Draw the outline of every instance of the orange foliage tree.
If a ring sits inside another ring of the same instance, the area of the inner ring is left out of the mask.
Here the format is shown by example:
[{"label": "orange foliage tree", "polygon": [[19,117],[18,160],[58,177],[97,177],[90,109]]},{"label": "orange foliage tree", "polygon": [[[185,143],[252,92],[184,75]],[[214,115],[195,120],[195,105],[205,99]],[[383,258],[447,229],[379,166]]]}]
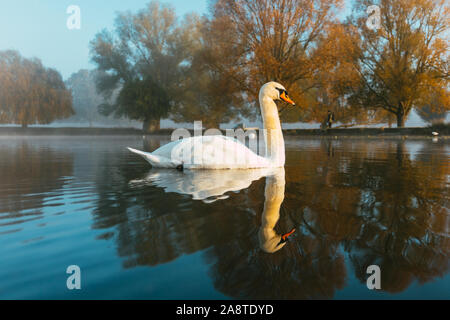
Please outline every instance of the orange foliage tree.
[{"label": "orange foliage tree", "polygon": [[342,4],[342,0],[219,0],[213,6],[211,19],[205,23],[205,43],[204,60],[211,70],[220,74],[223,79],[241,90],[250,103],[255,101],[261,84],[270,81],[276,81],[282,83],[290,92],[295,101],[301,107],[287,113],[284,118],[289,121],[312,120],[318,116],[313,112],[315,104],[316,90],[320,83],[317,75],[323,66],[322,52],[318,47],[328,28],[336,19],[335,15]]},{"label": "orange foliage tree", "polygon": [[[382,109],[395,115],[397,119],[397,127],[403,127],[406,119],[412,108],[420,108],[428,105],[431,99],[441,101],[435,104],[449,110],[448,97],[448,82],[449,78],[448,65],[448,33],[450,17],[450,8],[446,0],[358,0],[355,4],[355,14],[351,19],[353,24],[357,27],[359,48],[355,68],[359,72],[360,84],[351,94],[351,103],[359,107],[368,108]],[[380,8],[379,23],[379,28],[368,28],[367,23],[368,17],[366,11],[370,5],[376,5]]]}]

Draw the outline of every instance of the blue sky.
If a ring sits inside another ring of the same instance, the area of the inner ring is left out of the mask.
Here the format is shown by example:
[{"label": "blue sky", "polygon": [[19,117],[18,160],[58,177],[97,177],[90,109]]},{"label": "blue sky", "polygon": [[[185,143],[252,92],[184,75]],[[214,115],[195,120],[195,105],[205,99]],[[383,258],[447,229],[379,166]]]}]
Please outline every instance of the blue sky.
[{"label": "blue sky", "polygon": [[[89,59],[89,42],[94,38],[95,34],[105,27],[109,29],[113,27],[113,23],[117,12],[130,10],[134,12],[144,7],[150,0],[37,0],[13,0],[0,2],[0,50],[13,49],[17,50],[25,57],[39,57],[45,66],[56,68],[66,80],[71,74],[82,68],[94,68]],[[167,0],[161,2],[170,4],[176,9],[177,15],[181,16],[189,12],[195,12],[202,14],[207,12],[208,0]],[[81,30],[69,30],[66,25],[69,15],[65,12],[70,5],[76,5],[80,7],[81,13]]]},{"label": "blue sky", "polygon": [[[104,28],[112,29],[117,12],[130,11],[135,12],[144,7],[151,0],[15,0],[5,1],[0,1],[0,50],[13,49],[17,50],[25,57],[39,57],[45,66],[56,68],[66,80],[72,73],[84,68],[94,68],[89,59],[89,42],[94,38],[95,34]],[[175,9],[178,17],[190,12],[195,12],[201,15],[207,13],[209,0],[160,0],[160,2],[172,5]],[[70,5],[77,5],[81,11],[81,30],[69,30],[66,25],[67,20],[71,14],[65,13]],[[345,0],[346,4],[345,9],[342,14],[344,17],[350,7],[351,0]]]}]

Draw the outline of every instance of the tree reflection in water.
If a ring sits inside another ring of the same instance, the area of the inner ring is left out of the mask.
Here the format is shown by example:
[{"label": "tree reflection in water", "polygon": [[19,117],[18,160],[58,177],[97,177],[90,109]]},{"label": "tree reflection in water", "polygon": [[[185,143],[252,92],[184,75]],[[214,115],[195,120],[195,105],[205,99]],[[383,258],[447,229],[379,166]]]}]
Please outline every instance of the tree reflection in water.
[{"label": "tree reflection in water", "polygon": [[[191,194],[184,194],[173,188],[167,193],[153,180],[136,185],[128,182],[143,178],[141,166],[133,166],[140,161],[129,155],[121,159],[110,159],[119,170],[112,174],[105,171],[98,186],[99,199],[95,216],[94,228],[116,227],[116,238],[119,255],[124,258],[124,267],[130,268],[139,265],[155,265],[171,261],[182,255],[206,249],[204,257],[210,265],[210,274],[217,289],[227,295],[237,298],[269,298],[288,299],[311,298],[332,298],[347,282],[351,264],[358,279],[364,284],[367,278],[366,267],[374,263],[381,267],[382,291],[399,292],[408,288],[413,281],[426,282],[448,273],[449,240],[448,233],[448,159],[445,155],[445,144],[424,143],[420,151],[409,153],[403,141],[334,141],[324,139],[316,150],[299,147],[288,149],[285,173],[284,201],[281,194],[270,202],[267,191],[271,183],[281,185],[273,175],[262,174],[260,179],[252,179],[251,187],[225,193],[230,198],[207,203],[192,200]],[[293,228],[297,230],[286,244],[275,250],[264,250],[264,239],[260,240],[264,223],[275,226],[273,233],[268,232],[268,238],[286,233]]]},{"label": "tree reflection in water", "polygon": [[1,195],[0,200],[0,226],[18,224],[40,218],[43,213],[44,201],[46,197],[53,196],[56,200],[62,193],[60,190],[65,183],[66,178],[70,177],[73,172],[73,153],[56,150],[50,147],[46,148],[45,152],[42,152],[41,146],[34,146],[32,141],[23,140],[19,142],[5,138],[0,141],[0,191]]}]

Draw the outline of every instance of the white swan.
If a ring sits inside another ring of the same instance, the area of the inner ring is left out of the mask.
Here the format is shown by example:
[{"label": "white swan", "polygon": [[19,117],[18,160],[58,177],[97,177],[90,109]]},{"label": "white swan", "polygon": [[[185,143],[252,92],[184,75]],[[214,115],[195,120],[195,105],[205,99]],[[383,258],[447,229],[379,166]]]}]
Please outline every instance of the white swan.
[{"label": "white swan", "polygon": [[280,167],[284,166],[285,160],[285,154],[284,141],[277,107],[274,100],[282,100],[293,105],[296,105],[289,97],[285,89],[281,84],[274,82],[268,82],[261,87],[259,94],[260,107],[264,126],[264,136],[266,155],[265,157],[258,155],[236,139],[220,135],[208,136],[199,136],[187,138],[171,142],[150,153],[128,148],[130,151],[140,155],[150,163],[153,167],[160,168],[212,169],[244,169],[257,168]]}]

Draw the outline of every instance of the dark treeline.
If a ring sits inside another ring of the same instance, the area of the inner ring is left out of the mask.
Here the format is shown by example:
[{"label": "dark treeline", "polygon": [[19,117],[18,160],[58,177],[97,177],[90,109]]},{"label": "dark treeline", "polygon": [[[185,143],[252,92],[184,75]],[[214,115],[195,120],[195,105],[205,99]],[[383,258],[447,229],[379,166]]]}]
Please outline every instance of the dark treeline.
[{"label": "dark treeline", "polygon": [[[344,4],[342,0],[217,0],[210,2],[209,12],[202,16],[190,13],[182,18],[176,16],[175,9],[154,0],[137,12],[123,12],[117,14],[113,30],[101,30],[90,43],[91,58],[97,69],[89,71],[80,70],[65,83],[72,92],[76,116],[92,123],[102,115],[141,121],[146,132],[158,129],[162,117],[183,123],[201,119],[205,127],[219,127],[220,123],[247,119],[254,120],[258,117],[257,94],[262,83],[273,80],[284,84],[299,107],[282,113],[283,122],[323,122],[329,109],[334,112],[337,120],[343,124],[395,123],[401,128],[413,108],[427,122],[443,122],[450,107],[449,86],[448,34],[450,14],[448,2],[441,0],[355,0],[350,15],[343,19],[337,18]],[[0,55],[0,123],[44,123],[72,115],[69,94],[56,71],[44,68],[38,60],[23,59],[16,52],[5,52]],[[380,10],[366,11],[372,5],[377,5]],[[33,63],[39,65],[33,69],[28,66]],[[39,83],[39,91],[33,84]]]}]

